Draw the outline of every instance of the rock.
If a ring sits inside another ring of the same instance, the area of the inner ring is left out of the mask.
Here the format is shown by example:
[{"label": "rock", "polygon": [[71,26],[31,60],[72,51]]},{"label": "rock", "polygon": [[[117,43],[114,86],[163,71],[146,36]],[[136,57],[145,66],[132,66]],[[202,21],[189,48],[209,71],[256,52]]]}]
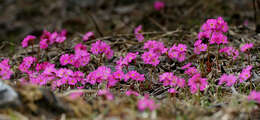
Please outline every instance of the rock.
[{"label": "rock", "polygon": [[0,80],[0,108],[4,108],[7,107],[20,105],[20,101],[18,97],[18,95],[14,89]]}]

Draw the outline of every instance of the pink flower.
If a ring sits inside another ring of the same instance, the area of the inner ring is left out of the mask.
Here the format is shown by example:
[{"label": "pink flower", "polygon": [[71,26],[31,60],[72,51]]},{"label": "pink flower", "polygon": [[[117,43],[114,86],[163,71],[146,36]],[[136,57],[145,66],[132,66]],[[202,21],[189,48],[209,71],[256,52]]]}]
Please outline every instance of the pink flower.
[{"label": "pink flower", "polygon": [[227,38],[227,37],[220,32],[214,32],[213,31],[212,36],[209,42],[211,43],[209,44],[214,44],[215,43],[219,45],[220,44],[227,44],[228,43]]},{"label": "pink flower", "polygon": [[4,60],[0,62],[0,78],[4,80],[10,79],[10,78],[13,73],[13,72],[10,68],[9,63],[8,65],[9,59],[4,59]]},{"label": "pink flower", "polygon": [[186,56],[187,46],[183,44],[178,44],[178,46],[177,46],[174,44],[168,51],[168,55],[171,59],[175,58],[176,59],[180,62],[184,61],[186,58]]},{"label": "pink flower", "polygon": [[162,84],[165,86],[171,86],[175,87],[178,86],[182,88],[185,86],[185,80],[182,78],[176,77],[178,76],[173,75],[173,73],[169,72],[165,72],[167,73],[163,73],[163,74],[159,76],[159,81],[164,83]]},{"label": "pink flower", "polygon": [[159,80],[161,83],[162,81],[164,86],[168,86],[171,85],[172,81],[173,81],[173,77],[175,77],[172,72],[165,72],[167,73],[163,73],[163,74],[159,76]]},{"label": "pink flower", "polygon": [[142,42],[144,39],[144,37],[142,33],[141,34],[142,30],[142,26],[140,24],[139,26],[135,28],[134,33],[136,37],[136,39],[140,42]]},{"label": "pink flower", "polygon": [[216,19],[208,19],[206,22],[209,28],[209,29],[213,29],[213,30],[217,28],[217,23]]},{"label": "pink flower", "polygon": [[218,17],[217,20],[217,29],[218,31],[227,32],[229,28],[227,24],[222,17]]},{"label": "pink flower", "polygon": [[226,53],[228,56],[232,56],[233,60],[234,60],[238,57],[239,53],[239,51],[232,47],[225,47],[219,50],[220,53]]},{"label": "pink flower", "polygon": [[145,80],[145,78],[143,74],[137,73],[139,72],[132,70],[134,71],[129,71],[125,76],[124,80],[127,81],[130,79],[137,81],[141,81],[141,82]]},{"label": "pink flower", "polygon": [[68,80],[68,84],[71,85],[76,85],[77,81],[78,83],[77,79],[73,78],[74,77],[69,77]]},{"label": "pink flower", "polygon": [[74,48],[76,54],[78,51],[87,51],[87,46],[82,44],[83,43],[81,43],[77,44]]},{"label": "pink flower", "polygon": [[94,33],[92,32],[87,32],[83,37],[83,39],[82,37],[83,41],[86,41],[93,37],[94,37]]},{"label": "pink flower", "polygon": [[150,99],[148,95],[147,94],[143,97],[145,98],[139,99],[138,104],[138,109],[141,111],[145,111],[143,110],[149,109],[151,111],[155,110],[158,106],[159,105],[155,104],[154,100]]},{"label": "pink flower", "polygon": [[121,80],[125,78],[125,74],[122,72],[124,71],[118,70],[117,71],[113,73],[114,78],[117,79]]},{"label": "pink flower", "polygon": [[186,69],[184,73],[190,76],[192,76],[199,73],[197,69],[194,67],[188,67],[190,68]]},{"label": "pink flower", "polygon": [[207,44],[202,43],[202,40],[197,40],[194,45],[195,49],[194,47],[194,53],[198,55],[202,52],[208,51],[207,50]]},{"label": "pink flower", "polygon": [[29,42],[35,40],[36,38],[36,37],[32,35],[27,35],[29,36],[26,36],[22,42],[22,46],[23,48],[28,47]]},{"label": "pink flower", "polygon": [[260,104],[260,92],[252,91],[251,91],[248,97],[248,100],[252,100],[258,102],[256,103]]},{"label": "pink flower", "polygon": [[87,75],[86,82],[87,82],[93,85],[97,83],[100,83],[104,81],[109,79],[110,76],[111,78],[111,69],[104,66],[99,66],[101,67],[98,67],[95,71],[91,72]]},{"label": "pink flower", "polygon": [[132,96],[130,95],[139,96],[141,95],[137,92],[132,90],[128,90],[124,93],[128,96]]},{"label": "pink flower", "polygon": [[136,59],[136,58],[139,53],[140,52],[132,53],[130,52],[126,55],[125,60],[127,63],[131,63],[132,61]]},{"label": "pink flower", "polygon": [[42,39],[39,44],[41,49],[47,49],[48,47],[48,42],[47,44],[48,40],[49,39]]},{"label": "pink flower", "polygon": [[154,5],[155,10],[159,11],[165,7],[165,3],[161,1],[156,1],[155,0]]},{"label": "pink flower", "polygon": [[59,43],[63,43],[66,39],[66,37],[67,31],[65,29],[61,31],[58,35],[55,41],[55,42]]},{"label": "pink flower", "polygon": [[103,42],[99,40],[97,41],[96,42],[96,43],[91,44],[91,52],[96,55],[102,54],[106,54],[105,55],[107,59],[111,59],[113,56],[113,50],[111,50],[110,46],[104,42]]},{"label": "pink flower", "polygon": [[192,94],[193,94],[199,91],[200,89],[200,91],[204,91],[204,90],[208,84],[207,79],[205,78],[201,78],[201,75],[200,74],[196,74],[194,75],[188,80],[188,84],[190,88]]},{"label": "pink flower", "polygon": [[97,95],[100,96],[106,96],[104,97],[108,100],[113,100],[114,98],[113,94],[107,89],[102,89],[104,90],[98,90]]},{"label": "pink flower", "polygon": [[71,58],[70,58],[69,54],[65,54],[61,56],[60,59],[60,64],[64,66],[68,64],[69,64]]},{"label": "pink flower", "polygon": [[23,60],[23,61],[19,66],[19,70],[24,73],[28,73],[32,71],[28,70],[30,69],[32,64],[35,62],[36,62],[36,58],[31,56],[27,56],[29,57],[25,57]]},{"label": "pink flower", "polygon": [[245,81],[251,77],[251,72],[252,66],[250,66],[252,65],[248,66],[242,70],[242,71],[239,76],[240,83],[244,82]]},{"label": "pink flower", "polygon": [[167,91],[172,94],[176,94],[178,92],[173,88],[171,88]]},{"label": "pink flower", "polygon": [[144,52],[141,57],[145,64],[150,64],[154,66],[157,66],[159,63],[160,62],[159,57],[158,55],[151,51],[147,52]]},{"label": "pink flower", "polygon": [[226,83],[226,85],[230,87],[231,85],[232,87],[233,83],[234,85],[237,79],[237,77],[232,74],[228,75],[226,74],[224,74],[220,77],[218,85],[219,84],[220,85],[224,83],[225,81]]},{"label": "pink flower", "polygon": [[249,51],[249,49],[253,47],[253,43],[249,43],[242,45],[242,47],[240,49],[240,51],[244,52]]}]

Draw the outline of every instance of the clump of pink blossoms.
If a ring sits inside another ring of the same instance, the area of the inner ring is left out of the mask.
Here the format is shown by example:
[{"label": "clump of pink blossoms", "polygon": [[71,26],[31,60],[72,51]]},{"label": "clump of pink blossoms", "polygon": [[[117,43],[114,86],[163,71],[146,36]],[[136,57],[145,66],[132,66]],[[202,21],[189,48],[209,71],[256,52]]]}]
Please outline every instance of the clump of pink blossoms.
[{"label": "clump of pink blossoms", "polygon": [[158,55],[160,55],[167,52],[168,49],[166,48],[165,47],[163,43],[164,42],[161,42],[153,40],[150,40],[144,43],[144,47],[142,48],[147,49],[148,49],[148,51],[152,52]]},{"label": "clump of pink blossoms", "polygon": [[196,74],[194,75],[188,80],[188,84],[190,88],[191,93],[193,94],[199,91],[204,91],[204,90],[208,84],[207,79],[208,78],[202,78],[200,74]]},{"label": "clump of pink blossoms", "polygon": [[186,56],[187,46],[183,44],[174,45],[176,44],[174,44],[168,51],[168,56],[172,59],[176,59],[180,62],[184,61],[186,58]]},{"label": "clump of pink blossoms", "polygon": [[201,32],[199,32],[198,36],[198,40],[195,42],[194,47],[195,47],[194,50],[195,54],[200,54],[200,52],[205,51],[207,51],[207,48],[210,47],[205,44],[207,43],[202,43],[203,38],[204,39],[207,39],[210,45],[211,44],[218,44],[218,45],[222,44],[226,44],[228,43],[227,36],[226,37],[223,33],[227,32],[229,28],[227,23],[226,23],[222,17],[218,17],[217,19],[209,19],[203,24],[201,28]]},{"label": "clump of pink blossoms", "polygon": [[155,110],[158,106],[154,101],[152,98],[151,100],[147,94],[141,99],[139,99],[138,104],[138,109],[141,111],[145,111],[143,110],[149,109],[151,111]]},{"label": "clump of pink blossoms", "polygon": [[30,43],[32,41],[36,39],[36,37],[32,35],[27,35],[29,36],[26,36],[22,42],[22,46],[23,48],[28,47],[28,46]]},{"label": "clump of pink blossoms", "polygon": [[252,100],[258,102],[256,103],[260,104],[260,92],[252,91],[251,91],[248,97],[248,100]]},{"label": "clump of pink blossoms", "polygon": [[104,81],[109,79],[111,75],[111,69],[107,67],[103,66],[98,67],[95,71],[90,72],[87,76],[85,80],[87,80],[85,81],[93,85],[97,83],[100,83]]},{"label": "clump of pink blossoms", "polygon": [[144,39],[144,37],[142,33],[141,34],[142,30],[142,25],[139,25],[139,26],[135,28],[134,32],[136,39],[140,42],[142,42]]},{"label": "clump of pink blossoms", "polygon": [[44,29],[43,33],[40,38],[40,42],[39,45],[41,49],[47,49],[49,45],[51,45],[55,43],[55,42],[58,43],[62,43],[66,40],[67,36],[66,38],[67,31],[65,30],[63,30],[59,33],[55,31],[56,32],[51,33],[45,30]]},{"label": "clump of pink blossoms", "polygon": [[4,60],[0,62],[0,78],[3,80],[11,79],[10,78],[13,73],[14,72],[10,69],[10,65],[7,63],[9,63],[9,59],[4,59]]},{"label": "clump of pink blossoms", "polygon": [[219,50],[220,53],[226,53],[228,56],[232,56],[233,60],[234,60],[238,57],[239,53],[239,51],[232,47],[225,47]]},{"label": "clump of pink blossoms", "polygon": [[96,55],[103,54],[105,55],[107,59],[111,59],[112,58],[114,53],[112,49],[111,49],[109,45],[104,42],[100,40],[99,40],[97,41],[96,42],[96,43],[91,44],[91,52]]},{"label": "clump of pink blossoms", "polygon": [[181,88],[183,88],[185,85],[185,80],[182,78],[178,77],[174,75],[172,74],[174,73],[168,72],[164,73],[163,74],[159,76],[159,80],[161,83],[162,81],[164,86],[168,86],[177,87],[177,86]]},{"label": "clump of pink blossoms", "polygon": [[129,71],[125,76],[124,80],[127,81],[130,79],[132,80],[139,81],[141,82],[145,80],[144,74],[141,74],[134,70],[133,71]]},{"label": "clump of pink blossoms", "polygon": [[147,51],[149,52],[144,52],[141,57],[145,64],[150,64],[154,66],[156,66],[160,63],[159,56],[159,55],[151,51]]},{"label": "clump of pink blossoms", "polygon": [[134,53],[130,52],[124,57],[126,58],[120,57],[120,59],[116,62],[117,64],[116,68],[121,70],[124,66],[128,66],[129,64],[130,63],[136,59],[138,54],[140,53],[138,52]]},{"label": "clump of pink blossoms", "polygon": [[165,7],[165,3],[161,1],[156,1],[155,0],[154,5],[155,10],[159,11]]},{"label": "clump of pink blossoms", "polygon": [[19,70],[24,73],[31,73],[32,71],[30,69],[34,62],[36,62],[36,58],[31,56],[29,56],[24,58],[23,57],[23,61],[19,66]]},{"label": "clump of pink blossoms", "polygon": [[249,48],[250,50],[253,46],[253,43],[249,43],[242,45],[240,49],[241,52],[245,52],[249,51]]},{"label": "clump of pink blossoms", "polygon": [[202,43],[202,40],[197,40],[194,44],[194,53],[198,55],[202,52],[208,51],[207,50],[207,46],[208,48],[207,44]]},{"label": "clump of pink blossoms", "polygon": [[[199,74],[199,71],[195,67],[191,67],[192,64],[191,63],[188,63],[182,67],[181,69],[185,70],[184,73],[190,76],[190,77],[196,74]],[[186,69],[186,70],[185,69]]]},{"label": "clump of pink blossoms", "polygon": [[240,83],[244,82],[245,81],[251,77],[251,69],[254,67],[250,65],[248,66],[242,70],[242,71],[239,76]]},{"label": "clump of pink blossoms", "polygon": [[94,37],[94,33],[92,32],[88,32],[86,33],[85,33],[82,39],[84,40],[82,41],[86,41],[89,40],[89,39]]},{"label": "clump of pink blossoms", "polygon": [[60,61],[61,65],[66,66],[64,65],[70,64],[76,67],[77,68],[82,67],[80,66],[84,66],[88,64],[90,60],[90,55],[87,51],[87,46],[80,43],[78,44],[74,47],[75,53],[76,54],[65,54],[60,57]]},{"label": "clump of pink blossoms", "polygon": [[236,76],[232,74],[228,75],[226,74],[224,74],[220,77],[218,85],[219,84],[220,85],[226,83],[226,85],[230,87],[231,86],[235,84],[237,80],[237,77]]}]

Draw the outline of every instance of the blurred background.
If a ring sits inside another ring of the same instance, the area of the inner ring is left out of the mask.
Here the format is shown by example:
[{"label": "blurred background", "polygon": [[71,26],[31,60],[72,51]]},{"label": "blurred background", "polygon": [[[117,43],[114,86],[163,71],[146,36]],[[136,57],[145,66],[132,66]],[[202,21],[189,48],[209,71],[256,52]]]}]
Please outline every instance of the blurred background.
[{"label": "blurred background", "polygon": [[83,34],[89,31],[93,31],[96,35],[96,37],[109,36],[115,34],[133,33],[133,29],[138,25],[143,25],[144,31],[165,31],[174,30],[180,27],[187,30],[192,29],[199,32],[199,27],[206,19],[219,16],[223,16],[230,25],[240,25],[254,23],[254,13],[253,0],[160,0],[165,2],[165,8],[159,11],[154,9],[154,0],[0,0],[0,49],[2,53],[6,53],[8,55],[12,54],[20,44],[24,37],[29,34],[40,36],[43,30],[51,31],[65,29],[68,31],[68,36],[71,36]]}]

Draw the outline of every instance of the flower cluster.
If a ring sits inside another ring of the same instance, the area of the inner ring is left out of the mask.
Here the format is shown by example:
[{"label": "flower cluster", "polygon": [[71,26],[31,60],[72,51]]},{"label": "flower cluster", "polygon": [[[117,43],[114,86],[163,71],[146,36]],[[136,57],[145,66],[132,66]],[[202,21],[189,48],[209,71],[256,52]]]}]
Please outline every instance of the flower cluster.
[{"label": "flower cluster", "polygon": [[187,46],[183,44],[174,45],[176,44],[174,44],[168,51],[168,55],[172,60],[173,58],[178,60],[180,62],[184,61],[186,58],[186,56]]},{"label": "flower cluster", "polygon": [[224,83],[226,83],[226,85],[230,87],[231,86],[236,83],[237,79],[237,77],[236,76],[232,74],[228,75],[226,74],[224,74],[220,77],[218,85],[219,84],[220,85]]},{"label": "flower cluster", "polygon": [[140,53],[138,52],[134,53],[130,52],[124,57],[126,58],[120,57],[120,59],[115,63],[117,63],[117,67],[115,68],[120,69],[121,69],[125,66],[128,66],[129,64],[130,63],[138,57],[136,56]]},{"label": "flower cluster", "polygon": [[241,52],[245,52],[249,51],[249,49],[253,47],[253,43],[248,43],[243,45],[242,45],[240,49]]},{"label": "flower cluster", "polygon": [[202,52],[208,51],[207,50],[207,46],[208,48],[207,44],[202,43],[202,40],[197,40],[194,44],[194,53],[198,55]]},{"label": "flower cluster", "polygon": [[142,42],[144,39],[144,37],[142,33],[141,34],[142,30],[142,25],[139,25],[139,26],[135,28],[134,32],[136,39],[140,42]]},{"label": "flower cluster", "polygon": [[248,66],[242,70],[242,71],[239,76],[240,83],[244,82],[245,81],[251,77],[251,69],[254,67],[250,65]]},{"label": "flower cluster", "polygon": [[67,31],[66,30],[62,30],[60,33],[56,32],[56,31],[52,33],[45,30],[41,36],[40,38],[40,42],[39,45],[41,49],[47,49],[49,45],[51,45],[55,43],[62,43],[66,40],[67,36],[66,38]]},{"label": "flower cluster", "polygon": [[141,111],[145,111],[143,110],[150,109],[148,110],[152,111],[156,109],[158,105],[156,104],[155,104],[154,100],[150,99],[148,95],[146,94],[143,98],[138,101],[138,109]]},{"label": "flower cluster", "polygon": [[238,57],[239,53],[239,51],[232,47],[225,47],[219,50],[220,53],[226,53],[228,56],[232,56],[233,60],[234,60]]},{"label": "flower cluster", "polygon": [[154,5],[155,10],[159,11],[165,7],[165,3],[161,1],[156,1],[155,0]]},{"label": "flower cluster", "polygon": [[19,66],[19,70],[24,73],[30,73],[33,71],[29,69],[34,67],[35,66],[32,67],[33,63],[36,62],[37,59],[35,57],[29,56],[28,57],[24,57],[23,60],[23,61]]},{"label": "flower cluster", "polygon": [[176,76],[172,73],[171,72],[167,72],[162,74],[159,76],[159,81],[164,83],[162,84],[165,86],[170,86],[174,87],[179,86],[177,87],[183,88],[185,85],[185,80],[182,78]]},{"label": "flower cluster", "polygon": [[155,53],[151,51],[147,51],[149,52],[144,52],[141,57],[145,64],[150,64],[154,66],[157,66],[160,62],[159,57],[160,56]]},{"label": "flower cluster", "polygon": [[36,37],[32,35],[27,35],[22,42],[22,47],[24,48],[28,47],[28,46],[32,41],[36,39]]},{"label": "flower cluster", "polygon": [[[188,63],[182,67],[181,69],[185,70],[184,73],[190,76],[190,77],[196,74],[199,74],[199,71],[195,67],[191,67],[192,64],[191,63]],[[186,70],[185,69],[186,69]]]},{"label": "flower cluster", "polygon": [[13,73],[14,72],[10,69],[10,65],[7,63],[9,63],[9,59],[4,59],[4,60],[0,62],[0,78],[3,80],[11,79],[10,78]]},{"label": "flower cluster", "polygon": [[223,19],[222,17],[218,17],[217,19],[209,19],[202,25],[201,30],[202,30],[198,35],[198,40],[195,42],[194,47],[194,53],[196,54],[200,54],[200,52],[205,51],[206,51],[208,46],[204,43],[202,43],[202,39],[204,39],[204,38],[209,40],[209,44],[215,44],[215,43],[219,45],[222,44],[226,44],[228,43],[227,36],[226,37],[223,33],[227,32],[229,28],[227,24]]},{"label": "flower cluster", "polygon": [[85,41],[89,40],[89,39],[94,37],[94,33],[92,32],[87,32],[87,34],[86,32],[82,38],[84,42]]},{"label": "flower cluster", "polygon": [[100,83],[109,79],[109,78],[113,78],[111,76],[111,69],[107,67],[103,66],[98,67],[95,71],[89,73],[86,78],[86,82],[87,82],[93,85],[97,83]]},{"label": "flower cluster", "polygon": [[114,53],[112,49],[111,49],[109,45],[104,42],[100,40],[96,41],[95,43],[91,44],[91,52],[96,55],[103,54],[105,55],[107,59],[111,59],[112,58]]},{"label": "flower cluster", "polygon": [[141,74],[134,70],[133,71],[129,71],[125,76],[124,80],[127,81],[130,79],[132,80],[139,81],[141,82],[145,80],[144,74]]},{"label": "flower cluster", "polygon": [[258,102],[256,103],[260,103],[260,92],[252,91],[251,92],[248,97],[248,100],[252,100]]},{"label": "flower cluster", "polygon": [[152,40],[150,40],[148,41],[145,43],[144,42],[144,47],[142,48],[147,49],[148,49],[148,51],[152,52],[158,55],[160,55],[167,52],[167,47],[166,49],[163,43],[163,42]]},{"label": "flower cluster", "polygon": [[75,53],[76,54],[64,54],[60,57],[60,61],[61,65],[66,66],[64,65],[70,64],[77,68],[82,67],[80,66],[84,66],[88,64],[90,60],[90,55],[87,51],[87,46],[84,45],[80,43],[78,44],[74,47]]},{"label": "flower cluster", "polygon": [[207,79],[208,78],[202,78],[200,74],[196,74],[194,75],[188,80],[188,84],[190,88],[191,93],[193,94],[199,91],[204,91],[204,90],[208,84]]}]

